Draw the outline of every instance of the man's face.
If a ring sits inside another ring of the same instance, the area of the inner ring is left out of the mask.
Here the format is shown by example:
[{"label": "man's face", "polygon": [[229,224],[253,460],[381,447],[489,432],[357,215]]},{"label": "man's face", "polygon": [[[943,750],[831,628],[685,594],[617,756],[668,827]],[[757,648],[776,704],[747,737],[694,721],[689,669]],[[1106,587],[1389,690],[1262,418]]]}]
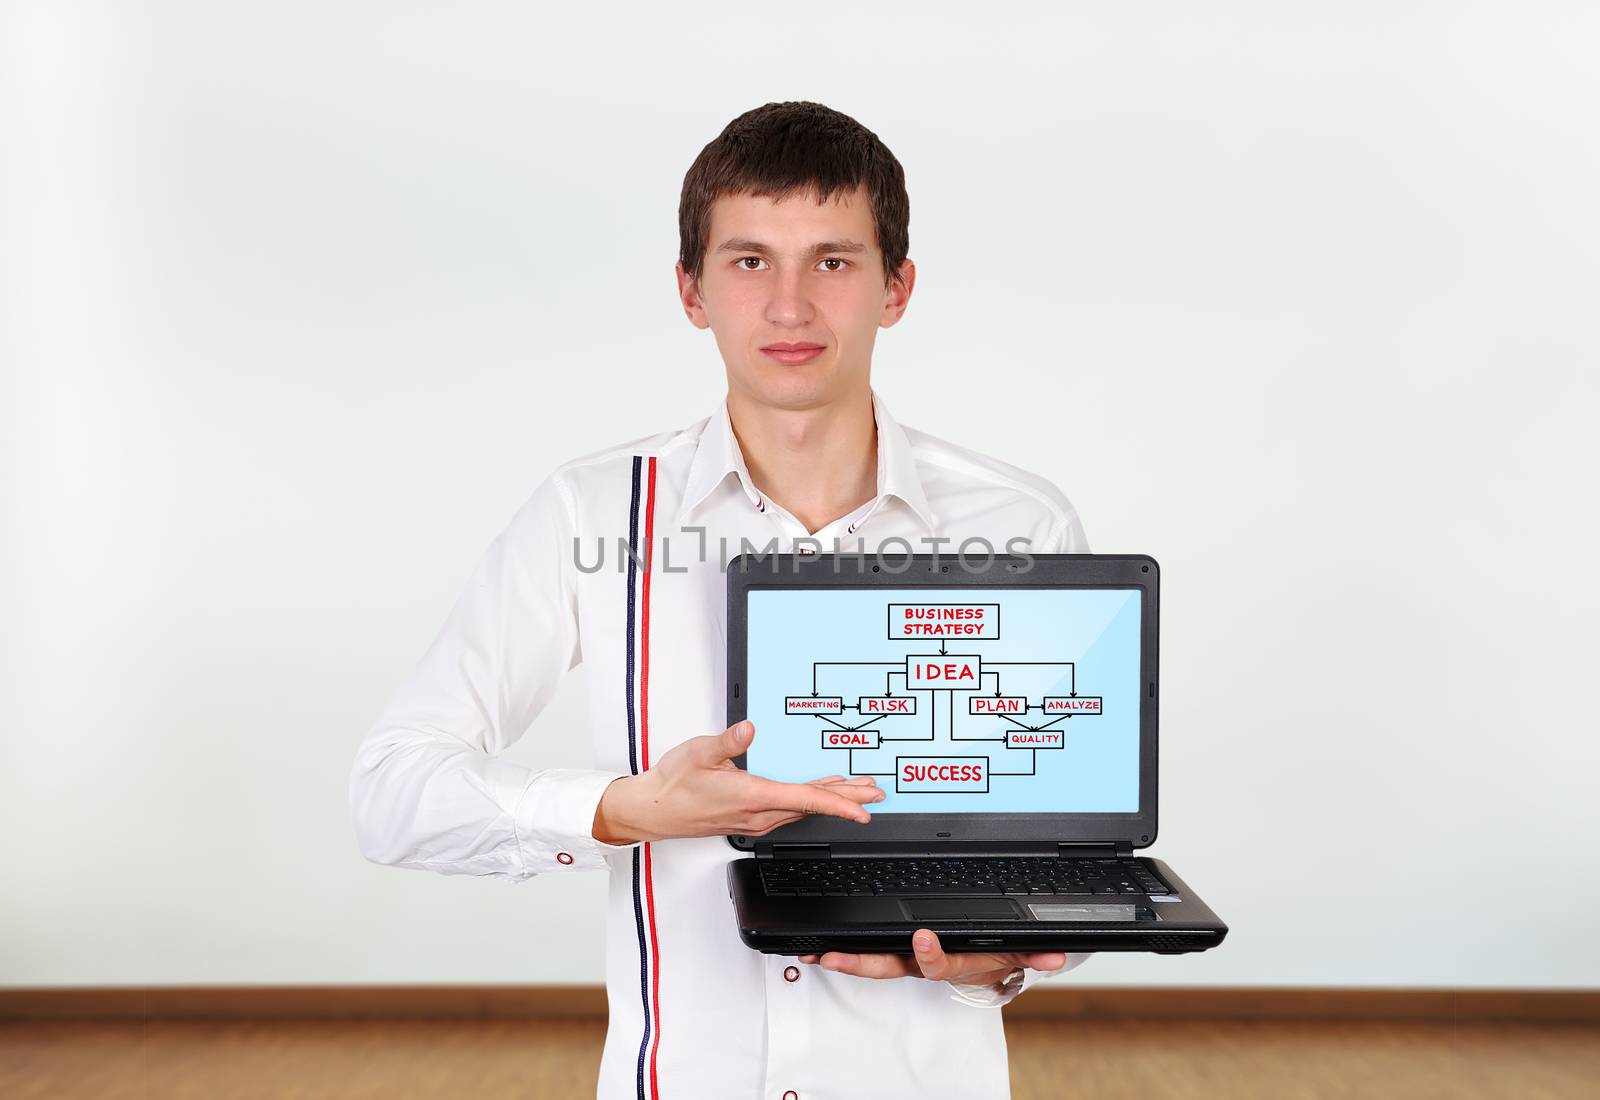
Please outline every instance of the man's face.
[{"label": "man's face", "polygon": [[[812,192],[781,201],[749,195],[723,196],[714,203],[702,276],[696,285],[678,264],[679,295],[692,324],[712,330],[727,368],[729,388],[761,404],[790,409],[812,408],[866,390],[876,331],[897,323],[908,302],[916,273],[910,259],[901,264],[902,282],[884,286],[884,268],[864,185],[851,194],[836,191],[828,203],[818,205]],[[777,344],[820,345],[821,350],[801,362],[766,350]]]}]

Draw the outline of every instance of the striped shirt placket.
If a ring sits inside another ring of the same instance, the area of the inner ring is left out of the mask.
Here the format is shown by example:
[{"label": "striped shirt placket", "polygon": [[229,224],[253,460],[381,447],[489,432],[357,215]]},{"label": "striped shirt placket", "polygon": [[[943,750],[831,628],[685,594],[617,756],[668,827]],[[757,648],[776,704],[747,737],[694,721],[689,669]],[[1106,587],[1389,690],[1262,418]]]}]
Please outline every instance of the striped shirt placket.
[{"label": "striped shirt placket", "polygon": [[[627,581],[626,667],[626,712],[630,771],[636,775],[650,767],[648,694],[650,593],[657,459],[635,455],[632,460]],[[647,842],[632,850],[632,887],[636,934],[639,946],[641,1001],[643,1022],[636,1069],[636,1100],[658,1100],[657,1062],[660,1033],[659,1006],[659,959],[654,904],[652,846]],[[642,554],[640,540],[641,470],[645,470],[643,498],[644,533]]]}]

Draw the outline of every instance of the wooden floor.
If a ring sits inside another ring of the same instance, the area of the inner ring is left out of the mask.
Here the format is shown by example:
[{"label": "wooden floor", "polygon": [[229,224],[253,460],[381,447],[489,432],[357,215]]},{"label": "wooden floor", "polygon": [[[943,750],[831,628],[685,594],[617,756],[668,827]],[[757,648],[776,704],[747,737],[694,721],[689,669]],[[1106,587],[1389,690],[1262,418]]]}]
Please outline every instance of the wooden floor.
[{"label": "wooden floor", "polygon": [[[515,1100],[593,1097],[604,1026],[600,1019],[40,1021],[0,1024],[0,1096],[10,1100],[89,1098],[153,1100],[297,1100],[386,1098]],[[1593,1025],[1320,1021],[1114,1021],[1027,1018],[1008,1021],[1014,1100],[1209,1100],[1310,1100],[1377,1097],[1538,1100],[1600,1096],[1600,1030]]]}]

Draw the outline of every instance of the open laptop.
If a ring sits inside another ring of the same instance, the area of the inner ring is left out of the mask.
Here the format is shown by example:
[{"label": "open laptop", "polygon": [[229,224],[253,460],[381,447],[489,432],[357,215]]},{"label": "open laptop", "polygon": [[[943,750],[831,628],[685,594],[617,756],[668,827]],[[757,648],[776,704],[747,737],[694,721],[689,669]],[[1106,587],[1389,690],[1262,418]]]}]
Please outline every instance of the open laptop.
[{"label": "open laptop", "polygon": [[984,556],[742,554],[728,566],[728,721],[753,720],[756,739],[738,765],[773,779],[799,783],[830,775],[874,775],[888,797],[869,806],[869,825],[817,814],[760,836],[728,838],[754,858],[732,860],[727,879],[743,942],[761,952],[792,955],[831,950],[910,953],[912,932],[931,927],[948,951],[1201,951],[1222,942],[1227,927],[1163,861],[1134,855],[1157,834],[1158,566],[1150,557],[1103,555]]}]

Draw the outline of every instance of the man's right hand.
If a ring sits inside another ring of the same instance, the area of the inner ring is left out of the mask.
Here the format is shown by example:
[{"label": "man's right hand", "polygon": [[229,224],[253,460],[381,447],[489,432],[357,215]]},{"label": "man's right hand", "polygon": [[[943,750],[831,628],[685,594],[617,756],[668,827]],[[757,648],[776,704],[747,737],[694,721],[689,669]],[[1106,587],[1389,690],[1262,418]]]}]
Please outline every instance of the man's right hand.
[{"label": "man's right hand", "polygon": [[647,771],[613,780],[603,794],[594,817],[593,836],[608,845],[673,838],[727,835],[760,835],[810,814],[827,814],[862,823],[871,819],[863,804],[879,801],[886,796],[871,777],[846,778],[836,775],[805,783],[783,783],[759,777],[737,767],[731,760],[746,751],[754,738],[753,724],[746,719],[719,734],[692,738],[667,752]]}]

